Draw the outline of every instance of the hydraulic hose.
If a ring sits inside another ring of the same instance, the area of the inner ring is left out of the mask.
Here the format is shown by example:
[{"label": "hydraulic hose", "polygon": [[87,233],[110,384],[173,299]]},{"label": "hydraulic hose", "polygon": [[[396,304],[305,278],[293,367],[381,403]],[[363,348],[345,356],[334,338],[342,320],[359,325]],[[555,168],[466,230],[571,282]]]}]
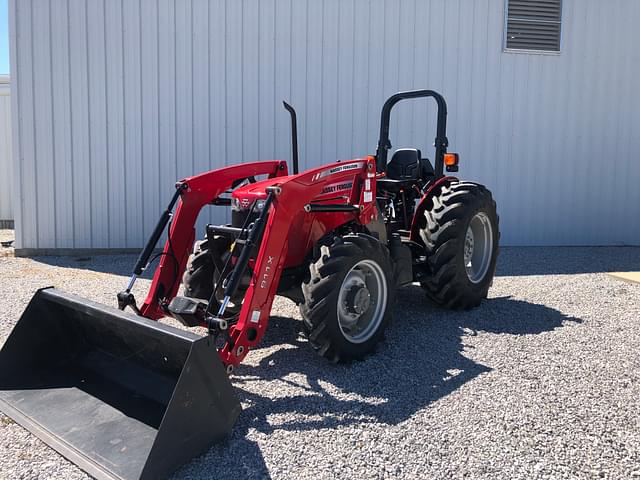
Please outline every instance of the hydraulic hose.
[{"label": "hydraulic hose", "polygon": [[269,212],[275,194],[273,191],[268,193],[263,209],[251,228],[234,269],[225,288],[224,293],[224,298],[232,298],[236,291],[247,267],[253,249],[259,242],[263,234]]}]

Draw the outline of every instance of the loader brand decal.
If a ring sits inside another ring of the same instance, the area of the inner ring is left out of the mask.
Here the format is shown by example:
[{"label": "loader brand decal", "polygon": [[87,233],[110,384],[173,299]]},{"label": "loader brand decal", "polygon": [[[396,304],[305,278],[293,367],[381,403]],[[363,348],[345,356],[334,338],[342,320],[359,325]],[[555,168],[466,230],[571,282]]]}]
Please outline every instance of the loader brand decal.
[{"label": "loader brand decal", "polygon": [[269,283],[269,279],[271,278],[271,271],[274,266],[273,263],[274,257],[268,255],[266,265],[263,273],[260,279],[260,283],[259,285],[262,290],[267,287]]},{"label": "loader brand decal", "polygon": [[324,177],[338,173],[341,173],[347,171],[361,169],[366,162],[358,162],[354,163],[341,165],[325,170],[313,176],[314,181]]},{"label": "loader brand decal", "polygon": [[341,183],[337,183],[326,186],[322,189],[321,194],[340,192],[339,191],[349,190],[352,188],[353,182],[339,182]]},{"label": "loader brand decal", "polygon": [[363,200],[365,203],[369,203],[373,201],[373,194],[371,190],[371,180],[367,178],[364,183],[365,190],[363,193]]}]

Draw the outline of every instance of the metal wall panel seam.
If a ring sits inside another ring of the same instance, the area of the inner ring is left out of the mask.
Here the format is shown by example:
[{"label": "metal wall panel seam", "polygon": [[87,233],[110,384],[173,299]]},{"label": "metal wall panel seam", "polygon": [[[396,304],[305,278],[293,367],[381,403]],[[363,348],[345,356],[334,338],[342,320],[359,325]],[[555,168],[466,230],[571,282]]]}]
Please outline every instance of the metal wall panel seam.
[{"label": "metal wall panel seam", "polygon": [[23,236],[23,228],[22,224],[24,216],[23,209],[23,189],[21,160],[22,156],[20,111],[18,107],[18,97],[20,93],[19,81],[20,73],[20,60],[17,54],[17,47],[19,35],[18,26],[17,0],[9,0],[8,5],[9,14],[8,25],[9,32],[10,68],[12,76],[13,85],[11,89],[11,120],[12,150],[10,159],[13,165],[12,179],[13,185],[13,214],[15,226],[15,246],[20,249],[24,243]]}]

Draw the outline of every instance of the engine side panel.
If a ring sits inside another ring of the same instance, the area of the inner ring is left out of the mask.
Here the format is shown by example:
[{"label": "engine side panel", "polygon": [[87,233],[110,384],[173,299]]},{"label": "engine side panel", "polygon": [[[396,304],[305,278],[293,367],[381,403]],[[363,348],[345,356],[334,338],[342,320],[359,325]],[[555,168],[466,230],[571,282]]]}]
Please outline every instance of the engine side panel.
[{"label": "engine side panel", "polygon": [[[320,191],[309,197],[306,203],[327,205],[346,204],[363,206],[359,213],[345,212],[330,212],[311,213],[301,209],[291,212],[287,253],[282,267],[287,268],[299,266],[307,260],[312,250],[320,238],[343,225],[354,222],[364,225],[376,219],[378,214],[375,204],[375,167],[365,167],[376,163],[368,158],[345,161],[322,167],[294,176],[279,177],[278,181],[284,184],[290,182],[298,184],[302,191],[312,188]],[[274,183],[272,179],[245,185],[234,190],[232,196],[236,205],[241,208],[250,208],[254,201],[266,198],[266,188]]]}]

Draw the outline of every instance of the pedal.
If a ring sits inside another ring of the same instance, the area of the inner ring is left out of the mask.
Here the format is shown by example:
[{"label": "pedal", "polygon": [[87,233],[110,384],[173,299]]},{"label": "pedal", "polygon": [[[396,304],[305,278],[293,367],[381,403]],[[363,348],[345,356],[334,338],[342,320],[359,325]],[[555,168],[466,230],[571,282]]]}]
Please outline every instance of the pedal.
[{"label": "pedal", "polygon": [[201,326],[206,323],[205,318],[205,314],[208,304],[205,300],[195,298],[175,296],[168,307],[169,313],[184,325],[188,327],[192,327]]}]

